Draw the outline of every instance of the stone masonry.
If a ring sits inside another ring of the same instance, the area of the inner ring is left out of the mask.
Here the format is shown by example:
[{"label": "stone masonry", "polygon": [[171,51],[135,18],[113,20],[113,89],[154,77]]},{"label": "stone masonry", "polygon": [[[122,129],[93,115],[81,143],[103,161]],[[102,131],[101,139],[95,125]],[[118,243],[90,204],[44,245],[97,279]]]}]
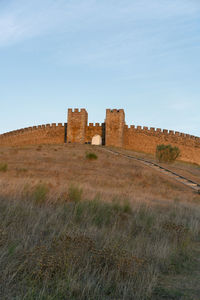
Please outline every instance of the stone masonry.
[{"label": "stone masonry", "polygon": [[159,129],[131,125],[130,127],[125,124],[125,115],[123,109],[107,109],[105,122],[101,124],[97,123],[88,123],[88,112],[84,109],[68,109],[68,123],[62,124],[63,123],[41,125],[17,130],[0,135],[0,147],[7,146],[17,146],[43,144],[60,144],[65,143],[90,144],[94,136],[99,135],[102,139],[103,145],[123,148],[141,152],[154,154],[158,144],[170,144],[179,147],[181,151],[181,160],[195,163],[200,165],[200,138],[183,133]]},{"label": "stone masonry", "polygon": [[73,112],[72,109],[68,109],[68,117],[67,136],[67,142],[70,143],[75,143],[84,144],[85,142],[86,129],[88,121],[88,114],[86,110],[85,109],[81,109],[80,111],[77,109],[76,108]]}]

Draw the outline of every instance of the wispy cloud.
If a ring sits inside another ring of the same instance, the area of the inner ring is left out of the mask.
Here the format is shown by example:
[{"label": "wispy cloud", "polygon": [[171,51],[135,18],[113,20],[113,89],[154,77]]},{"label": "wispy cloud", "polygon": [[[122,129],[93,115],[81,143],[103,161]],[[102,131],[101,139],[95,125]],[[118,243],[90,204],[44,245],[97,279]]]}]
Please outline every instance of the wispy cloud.
[{"label": "wispy cloud", "polygon": [[[20,42],[46,36],[53,36],[53,43],[49,49],[50,55],[47,59],[59,65],[66,66],[86,66],[102,68],[122,67],[126,68],[132,66],[130,72],[122,76],[133,78],[146,78],[153,75],[158,77],[157,69],[162,72],[159,65],[165,61],[171,54],[171,58],[186,49],[200,46],[199,30],[194,30],[193,21],[199,16],[200,10],[200,3],[196,0],[109,0],[67,0],[36,0],[32,1],[22,0],[17,1],[10,1],[8,5],[4,5],[4,9],[0,10],[0,47],[13,45]],[[169,69],[169,65],[164,67]]]},{"label": "wispy cloud", "polygon": [[[38,104],[46,114],[47,97],[55,105],[54,99],[61,95],[63,108],[66,104],[66,99],[79,99],[80,105],[95,101],[87,90],[92,90],[98,99],[103,99],[99,106],[115,105],[126,106],[131,116],[137,116],[136,109],[141,108],[142,119],[147,125],[151,121],[156,120],[157,126],[182,130],[186,123],[185,131],[199,131],[199,72],[200,24],[199,20],[200,12],[200,0],[0,0],[0,63],[3,70],[0,74],[0,94],[1,100],[4,104],[3,111],[10,111],[10,102],[14,108],[17,100],[20,113],[25,110],[24,105],[28,106],[26,113],[36,109],[35,99],[38,99]],[[7,122],[6,113],[2,113],[1,121]],[[13,111],[12,120],[16,117]],[[30,99],[28,105],[26,100],[20,99]]]},{"label": "wispy cloud", "polygon": [[[71,1],[56,0],[58,1],[48,0],[38,1],[39,0],[30,1],[20,0],[11,2],[1,13],[0,11],[0,46],[5,46],[10,45],[25,39],[29,39],[33,37],[40,36],[56,30],[63,32],[76,30],[76,23],[80,22],[82,17],[86,15],[90,9],[90,5],[94,1],[90,0],[87,0],[85,4],[80,1],[75,2],[70,0]],[[0,6],[1,9],[1,3]]]},{"label": "wispy cloud", "polygon": [[[113,0],[109,1],[105,0],[100,1],[96,0],[70,0],[66,1],[62,0],[42,0],[44,1],[36,0],[32,1],[22,0],[16,1],[8,1],[8,5],[4,4],[4,8],[0,12],[0,46],[9,45],[32,37],[44,35],[57,29],[61,32],[82,31],[87,28],[91,31],[94,27],[98,30],[100,27],[102,29],[108,26],[112,27],[112,24],[117,27],[117,22],[122,21],[122,26],[126,23],[131,22],[132,26],[136,20],[160,20],[181,16],[189,16],[200,12],[200,4],[194,0],[168,0],[167,2],[163,0],[137,0],[133,1],[127,0]],[[1,2],[0,7],[1,10]]]}]

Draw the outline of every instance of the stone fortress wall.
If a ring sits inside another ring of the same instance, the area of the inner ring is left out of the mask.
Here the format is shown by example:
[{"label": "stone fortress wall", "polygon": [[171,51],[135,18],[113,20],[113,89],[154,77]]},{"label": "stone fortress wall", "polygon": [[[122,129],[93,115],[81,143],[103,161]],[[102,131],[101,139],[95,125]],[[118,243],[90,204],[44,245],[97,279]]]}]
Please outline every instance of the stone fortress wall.
[{"label": "stone fortress wall", "polygon": [[[107,110],[106,117],[106,141],[108,133],[112,138],[107,141],[106,145],[115,146],[127,149],[151,154],[155,154],[157,145],[162,144],[170,144],[179,147],[181,153],[180,160],[200,164],[200,138],[191,135],[164,129],[164,130],[158,128],[156,129],[152,127],[151,128],[133,125],[129,126],[125,124],[125,116],[123,110]],[[121,135],[123,137],[121,140]]]},{"label": "stone fortress wall", "polygon": [[18,146],[40,144],[51,144],[74,143],[82,144],[91,143],[92,139],[95,135],[99,135],[102,137],[103,145],[123,148],[146,153],[155,154],[156,146],[159,144],[170,144],[178,147],[181,151],[181,155],[180,159],[184,161],[200,164],[200,138],[186,134],[177,132],[152,128],[130,125],[132,126],[125,125],[125,116],[123,108],[119,110],[115,109],[107,109],[105,123],[100,124],[98,123],[88,123],[88,115],[86,109],[77,110],[68,109],[68,123],[49,124],[30,127],[23,129],[17,130],[0,135],[0,146]]},{"label": "stone fortress wall", "polygon": [[55,123],[51,124],[49,124],[30,127],[13,131],[0,135],[0,146],[16,146],[44,144],[59,144],[64,143],[64,139],[65,127],[62,123],[58,123],[58,125]]}]

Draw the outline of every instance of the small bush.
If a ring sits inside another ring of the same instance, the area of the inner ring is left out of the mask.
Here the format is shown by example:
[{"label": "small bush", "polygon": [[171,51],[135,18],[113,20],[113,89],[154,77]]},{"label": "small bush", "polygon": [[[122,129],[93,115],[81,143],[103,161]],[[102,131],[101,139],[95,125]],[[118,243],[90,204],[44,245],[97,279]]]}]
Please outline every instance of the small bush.
[{"label": "small bush", "polygon": [[174,162],[180,155],[180,151],[178,147],[172,147],[171,145],[167,145],[161,144],[163,145],[158,145],[156,151],[156,158],[157,158],[159,162]]},{"label": "small bush", "polygon": [[68,194],[69,198],[70,201],[74,202],[78,203],[77,202],[81,201],[82,197],[83,190],[77,186],[73,185],[72,184],[69,188]]},{"label": "small bush", "polygon": [[8,168],[7,164],[5,163],[0,163],[0,172],[6,172]]},{"label": "small bush", "polygon": [[90,152],[91,153],[86,153],[86,159],[91,160],[95,160],[99,157],[94,153]]},{"label": "small bush", "polygon": [[40,184],[36,185],[36,186],[33,192],[33,198],[35,202],[35,203],[40,204],[44,203],[45,202],[48,191],[48,187],[44,184]]}]

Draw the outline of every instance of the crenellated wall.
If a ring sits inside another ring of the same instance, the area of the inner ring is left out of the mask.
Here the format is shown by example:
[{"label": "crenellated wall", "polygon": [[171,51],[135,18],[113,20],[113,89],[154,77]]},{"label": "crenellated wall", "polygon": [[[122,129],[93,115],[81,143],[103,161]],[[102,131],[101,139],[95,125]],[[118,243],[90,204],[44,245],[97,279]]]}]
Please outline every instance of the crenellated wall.
[{"label": "crenellated wall", "polygon": [[0,135],[0,145],[3,146],[21,146],[25,145],[46,144],[59,144],[64,143],[64,132],[65,126],[61,123],[55,124],[57,123],[53,123],[51,124],[50,124],[35,126],[17,130],[13,131]]},{"label": "crenellated wall", "polygon": [[200,138],[191,135],[178,132],[175,132],[171,130],[169,131],[165,129],[164,130],[139,126],[135,127],[133,124],[129,127],[125,124],[124,133],[124,143],[123,147],[127,149],[148,153],[155,154],[156,148],[158,144],[170,144],[177,147],[181,150],[181,154],[180,159],[182,160],[200,164]]},{"label": "crenellated wall", "polygon": [[86,127],[85,142],[86,143],[91,143],[92,139],[95,135],[100,135],[102,138],[103,134],[103,124],[95,123],[96,124],[92,123],[89,123],[89,126]]},{"label": "crenellated wall", "polygon": [[157,145],[162,144],[170,144],[173,146],[177,146],[181,151],[181,160],[199,164],[200,166],[200,138],[186,134],[172,131],[158,129],[131,125],[129,128],[125,123],[125,115],[123,109],[106,109],[106,122],[101,124],[97,123],[88,123],[88,115],[86,109],[68,109],[68,123],[63,124],[61,123],[55,124],[57,123],[35,126],[26,128],[10,132],[0,135],[0,146],[17,146],[41,144],[49,144],[76,143],[82,144],[87,143],[91,143],[92,139],[95,135],[99,135],[102,137],[103,145],[119,147],[132,150],[146,153],[155,154]]}]

